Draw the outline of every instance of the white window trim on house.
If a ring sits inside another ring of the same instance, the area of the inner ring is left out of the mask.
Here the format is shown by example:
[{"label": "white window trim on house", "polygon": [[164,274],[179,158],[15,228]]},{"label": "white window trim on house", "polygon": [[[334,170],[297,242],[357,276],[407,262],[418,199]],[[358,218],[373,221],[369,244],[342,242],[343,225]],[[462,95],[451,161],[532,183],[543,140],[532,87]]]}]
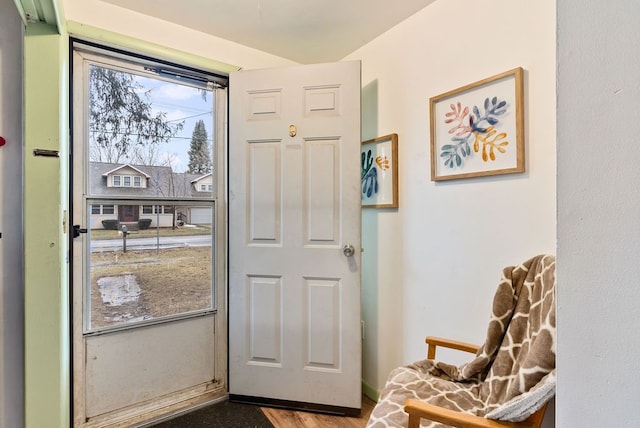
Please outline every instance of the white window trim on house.
[{"label": "white window trim on house", "polygon": [[142,185],[142,176],[136,175],[112,175],[112,187],[147,187]]},{"label": "white window trim on house", "polygon": [[212,192],[213,190],[213,184],[205,183],[200,183],[201,181],[206,179],[210,177],[213,179],[213,177],[212,173],[207,173],[191,181],[191,183],[194,187],[197,192]]},{"label": "white window trim on house", "polygon": [[[109,204],[104,204],[106,205],[101,204],[97,205],[98,204],[93,204],[91,210],[92,208],[92,215],[111,215],[115,214],[115,205]],[[96,207],[98,212],[93,212]]]},{"label": "white window trim on house", "polygon": [[[104,177],[111,177],[107,181],[110,185],[110,187],[126,187],[147,188],[147,184],[150,176],[143,171],[129,164],[123,164],[103,174]],[[140,174],[114,174],[119,171],[125,168],[128,168],[139,173]]]},{"label": "white window trim on house", "polygon": [[[174,206],[170,205],[142,205],[141,213],[145,215],[164,214],[173,214],[174,210]],[[150,211],[149,209],[150,206]]]}]

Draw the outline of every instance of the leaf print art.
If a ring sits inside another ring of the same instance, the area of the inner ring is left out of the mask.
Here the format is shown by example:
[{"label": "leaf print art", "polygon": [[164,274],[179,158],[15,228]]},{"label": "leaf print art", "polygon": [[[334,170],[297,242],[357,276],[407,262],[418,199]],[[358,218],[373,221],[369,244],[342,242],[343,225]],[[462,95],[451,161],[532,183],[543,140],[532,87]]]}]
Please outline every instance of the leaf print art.
[{"label": "leaf print art", "polygon": [[444,123],[450,126],[447,134],[452,134],[451,142],[442,146],[440,154],[445,166],[451,168],[462,167],[465,159],[470,157],[473,153],[481,153],[482,162],[495,161],[496,157],[496,152],[505,153],[509,143],[506,139],[508,133],[495,130],[500,124],[500,117],[506,113],[509,107],[506,101],[494,96],[485,98],[481,108],[475,104],[471,109],[460,102],[450,104],[450,111],[445,113]]},{"label": "leaf print art", "polygon": [[431,181],[453,180],[525,172],[524,127],[524,101],[523,69],[518,67],[434,96],[429,99],[430,106],[429,117]]},{"label": "leaf print art", "polygon": [[376,163],[381,170],[386,170],[390,168],[390,165],[389,160],[386,155],[378,155],[376,158]]},{"label": "leaf print art", "polygon": [[397,134],[390,134],[362,142],[361,149],[361,203],[362,207],[378,208],[393,208],[398,206],[397,187]]},{"label": "leaf print art", "polygon": [[361,152],[361,169],[362,173],[361,177],[362,187],[362,192],[363,196],[370,197],[378,192],[378,183],[377,170],[373,164],[373,157],[372,150],[370,149],[365,152]]},{"label": "leaf print art", "polygon": [[450,134],[455,134],[456,136],[460,136],[465,134],[471,131],[471,128],[467,125],[465,125],[465,118],[469,112],[469,108],[465,107],[463,111],[460,101],[456,104],[451,104],[450,107],[452,111],[445,114],[446,119],[445,120],[445,124],[454,123],[456,124],[447,132]]}]

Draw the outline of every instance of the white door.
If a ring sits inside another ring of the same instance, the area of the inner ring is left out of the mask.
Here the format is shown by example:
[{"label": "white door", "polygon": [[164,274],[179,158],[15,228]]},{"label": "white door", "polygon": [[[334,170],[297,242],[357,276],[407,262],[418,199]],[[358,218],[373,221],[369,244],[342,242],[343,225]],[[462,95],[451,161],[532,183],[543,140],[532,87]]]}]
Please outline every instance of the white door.
[{"label": "white door", "polygon": [[[161,69],[147,58],[128,56],[74,41],[73,64],[73,211],[71,219],[77,233],[73,243],[73,401],[74,427],[136,426],[226,396],[227,361],[226,334],[215,334],[226,331],[225,221],[224,178],[225,143],[222,123],[226,118],[226,92],[205,77],[200,80],[171,77],[172,69],[163,63]],[[180,167],[191,160],[185,156],[190,141],[196,141],[194,122],[189,119],[206,120],[207,138],[198,137],[200,151],[213,147],[210,158],[198,167],[212,166],[220,179],[214,181],[213,188],[202,196],[192,187],[194,175]],[[178,220],[194,203],[208,214],[208,224],[179,228]],[[147,118],[140,127],[135,125],[140,117],[154,118],[151,124]],[[129,108],[136,115],[126,116]]]},{"label": "white door", "polygon": [[230,80],[229,202],[229,381],[231,398],[240,401],[283,405],[349,414],[358,413],[361,405],[360,260],[360,62],[343,62],[231,73]]}]

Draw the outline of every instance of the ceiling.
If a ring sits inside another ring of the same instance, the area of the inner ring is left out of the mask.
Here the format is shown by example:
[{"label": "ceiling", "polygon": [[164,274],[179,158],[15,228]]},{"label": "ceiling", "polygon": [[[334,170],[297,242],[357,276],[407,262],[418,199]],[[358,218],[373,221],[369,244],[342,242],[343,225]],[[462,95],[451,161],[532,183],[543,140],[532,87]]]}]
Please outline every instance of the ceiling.
[{"label": "ceiling", "polygon": [[341,59],[436,0],[400,0],[395,3],[387,0],[177,0],[101,0],[115,5],[164,20],[304,64],[336,61]]}]

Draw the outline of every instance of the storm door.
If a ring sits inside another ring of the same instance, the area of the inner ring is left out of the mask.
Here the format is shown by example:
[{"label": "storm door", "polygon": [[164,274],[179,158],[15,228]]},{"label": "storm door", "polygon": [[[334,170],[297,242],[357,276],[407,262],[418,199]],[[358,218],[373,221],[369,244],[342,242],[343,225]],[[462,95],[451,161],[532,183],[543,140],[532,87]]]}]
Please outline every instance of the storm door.
[{"label": "storm door", "polygon": [[[179,411],[226,395],[225,239],[224,164],[225,154],[226,78],[76,41],[73,52],[72,114],[73,118],[73,178],[71,223],[75,237],[72,248],[73,276],[73,406],[75,427],[128,426],[157,420]],[[198,211],[197,224],[189,214],[194,210]]]}]

